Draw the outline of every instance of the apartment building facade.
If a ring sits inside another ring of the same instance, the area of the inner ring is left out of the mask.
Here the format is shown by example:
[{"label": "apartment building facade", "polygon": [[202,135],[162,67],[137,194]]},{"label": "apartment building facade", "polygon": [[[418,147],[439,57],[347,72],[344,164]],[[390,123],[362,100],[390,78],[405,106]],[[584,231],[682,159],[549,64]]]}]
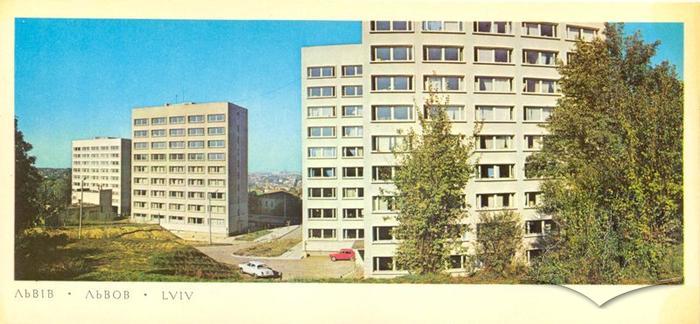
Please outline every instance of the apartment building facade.
[{"label": "apartment building facade", "polygon": [[[397,163],[391,149],[403,140],[398,131],[418,127],[418,113],[424,113],[423,104],[431,87],[441,96],[450,98],[445,108],[452,122],[453,132],[470,136],[478,123],[481,127],[476,138],[478,161],[476,176],[465,190],[467,204],[471,206],[468,223],[475,225],[478,211],[514,210],[522,216],[525,233],[523,257],[528,260],[540,254],[536,241],[553,225],[548,217],[537,213],[536,206],[542,199],[538,179],[528,178],[524,171],[526,156],[541,148],[541,138],[547,134],[542,127],[560,96],[557,84],[556,62],[570,60],[576,39],[590,40],[602,33],[603,25],[544,22],[390,21],[367,21],[362,23],[362,44],[308,47],[302,49],[303,238],[307,252],[317,253],[352,247],[356,248],[363,257],[365,276],[377,277],[402,275],[393,257],[398,242],[391,234],[392,228],[397,225],[388,192],[394,189],[391,180]],[[453,255],[449,271],[460,272],[465,268],[466,255]],[[472,231],[463,235],[464,246],[468,248],[475,237]]]},{"label": "apartment building facade", "polygon": [[132,221],[160,223],[163,227],[173,231],[194,232],[211,232],[220,237],[243,231],[248,227],[247,162],[248,142],[247,109],[227,102],[197,103],[167,104],[163,106],[134,108],[132,114],[133,147],[132,164]]},{"label": "apartment building facade", "polygon": [[100,191],[111,190],[111,204],[114,212],[120,215],[129,215],[131,203],[130,199],[131,195],[130,181],[131,173],[131,139],[108,137],[97,137],[90,139],[72,140],[72,171],[71,200],[72,204],[78,204],[81,198],[84,203],[100,205]]}]

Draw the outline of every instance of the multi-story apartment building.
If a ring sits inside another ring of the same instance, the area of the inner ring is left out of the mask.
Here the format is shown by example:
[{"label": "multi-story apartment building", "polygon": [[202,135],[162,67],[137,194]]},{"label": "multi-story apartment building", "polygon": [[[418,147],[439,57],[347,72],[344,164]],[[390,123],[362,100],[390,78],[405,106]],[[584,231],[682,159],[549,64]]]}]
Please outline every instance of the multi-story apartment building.
[{"label": "multi-story apartment building", "polygon": [[131,153],[131,139],[111,137],[96,137],[91,139],[72,140],[72,189],[71,200],[73,204],[77,204],[81,198],[81,189],[83,202],[98,205],[100,201],[100,190],[111,190],[113,211],[120,215],[126,215],[130,214]]},{"label": "multi-story apartment building", "polygon": [[133,146],[132,167],[132,219],[137,222],[157,222],[169,230],[189,232],[208,232],[211,226],[212,233],[221,236],[243,231],[248,225],[247,164],[247,109],[227,102],[199,103],[185,103],[132,109]]},{"label": "multi-story apartment building", "polygon": [[[476,176],[465,190],[467,204],[471,206],[469,223],[476,225],[477,213],[483,211],[514,210],[522,216],[525,235],[523,258],[528,260],[540,254],[536,242],[552,225],[547,216],[538,214],[535,208],[541,198],[538,180],[527,177],[524,171],[526,157],[540,148],[540,141],[547,132],[542,128],[560,95],[557,85],[556,61],[569,61],[576,39],[591,40],[602,31],[602,24],[577,24],[542,22],[390,21],[363,21],[362,44],[309,47],[302,49],[303,236],[306,250],[310,253],[355,247],[363,258],[365,276],[393,276],[404,273],[397,268],[393,257],[397,244],[391,230],[397,225],[387,192],[393,189],[391,179],[397,165],[391,149],[403,139],[397,131],[419,126],[417,114],[425,112],[422,106],[432,86],[439,95],[450,97],[446,109],[456,133],[471,135],[477,123],[482,126],[476,139],[478,160]],[[458,272],[465,267],[465,255],[455,255],[451,257],[453,271]],[[469,232],[463,236],[465,246],[469,247],[476,234]]]}]

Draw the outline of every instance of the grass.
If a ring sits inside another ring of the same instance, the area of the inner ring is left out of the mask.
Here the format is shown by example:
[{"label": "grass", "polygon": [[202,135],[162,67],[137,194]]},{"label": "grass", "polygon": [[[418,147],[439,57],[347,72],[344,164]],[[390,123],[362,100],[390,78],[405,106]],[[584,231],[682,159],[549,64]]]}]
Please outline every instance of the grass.
[{"label": "grass", "polygon": [[187,244],[169,232],[156,225],[126,224],[108,226],[83,226],[82,239],[77,239],[78,229],[73,227],[50,229],[33,228],[17,239],[15,261],[15,279],[20,280],[75,280],[98,281],[238,281],[242,278],[233,267],[215,261]]},{"label": "grass", "polygon": [[252,232],[242,235],[236,237],[236,240],[249,241],[253,241],[256,239],[268,234],[272,232],[271,230],[264,229],[258,231]]},{"label": "grass", "polygon": [[301,239],[295,238],[289,238],[285,239],[280,239],[254,245],[235,252],[239,255],[249,256],[272,257],[280,256],[281,255],[293,247],[301,242]]}]

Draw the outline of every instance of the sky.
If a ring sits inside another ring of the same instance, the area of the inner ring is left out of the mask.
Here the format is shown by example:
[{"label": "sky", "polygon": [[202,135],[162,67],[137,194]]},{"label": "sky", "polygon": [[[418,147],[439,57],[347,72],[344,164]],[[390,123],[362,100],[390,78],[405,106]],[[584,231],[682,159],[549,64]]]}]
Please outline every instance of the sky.
[{"label": "sky", "polygon": [[[15,111],[20,129],[34,148],[30,153],[38,158],[35,166],[68,168],[71,162],[71,140],[100,136],[131,137],[131,109],[135,107],[154,106],[183,101],[196,102],[229,101],[249,109],[249,172],[301,171],[301,128],[300,51],[305,46],[361,43],[361,23],[331,21],[239,21],[172,20],[37,19],[19,19],[15,20]],[[628,24],[624,25],[626,33],[640,30],[645,41],[662,40],[652,63],[668,60],[674,64],[682,79],[683,39],[682,24]]]}]

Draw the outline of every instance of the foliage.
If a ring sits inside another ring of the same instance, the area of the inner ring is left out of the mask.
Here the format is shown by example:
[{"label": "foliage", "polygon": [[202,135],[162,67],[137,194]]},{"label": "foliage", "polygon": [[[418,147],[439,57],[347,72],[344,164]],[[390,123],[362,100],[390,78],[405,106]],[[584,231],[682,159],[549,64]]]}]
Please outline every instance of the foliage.
[{"label": "foliage", "polygon": [[467,216],[465,201],[465,190],[467,183],[474,174],[474,168],[471,161],[475,144],[473,137],[452,134],[450,122],[444,107],[449,101],[438,97],[434,91],[430,91],[424,105],[430,116],[423,116],[421,107],[416,106],[415,111],[420,123],[420,133],[411,128],[407,133],[405,142],[394,153],[399,166],[393,179],[396,187],[394,202],[398,212],[396,218],[398,225],[394,230],[394,235],[401,240],[396,251],[396,262],[411,273],[420,275],[440,272],[447,267],[450,255],[461,248],[461,236],[469,228],[462,222]]},{"label": "foliage", "polygon": [[575,48],[575,58],[566,65],[558,65],[562,95],[547,127],[550,135],[545,138],[542,151],[528,157],[527,172],[547,179],[542,186],[545,199],[541,212],[552,215],[560,231],[545,242],[543,258],[533,269],[533,275],[539,282],[562,283],[614,283],[644,278],[659,280],[663,275],[661,270],[672,258],[672,246],[682,243],[682,140],[683,86],[667,61],[653,67],[650,62],[658,43],[645,44],[638,34],[623,38],[621,24],[607,24],[604,38],[587,43],[578,41]]},{"label": "foliage", "polygon": [[15,168],[14,172],[15,180],[15,232],[17,236],[24,230],[38,223],[38,218],[41,207],[38,197],[38,191],[42,178],[38,171],[34,165],[36,158],[28,154],[32,149],[32,145],[24,140],[23,134],[17,127],[18,122],[15,117]]},{"label": "foliage", "polygon": [[481,266],[480,272],[485,273],[489,273],[497,277],[505,277],[516,272],[523,266],[517,262],[517,255],[521,250],[523,235],[522,221],[517,213],[508,210],[500,212],[484,212],[480,213],[476,240],[474,243],[474,256],[476,260]]}]

